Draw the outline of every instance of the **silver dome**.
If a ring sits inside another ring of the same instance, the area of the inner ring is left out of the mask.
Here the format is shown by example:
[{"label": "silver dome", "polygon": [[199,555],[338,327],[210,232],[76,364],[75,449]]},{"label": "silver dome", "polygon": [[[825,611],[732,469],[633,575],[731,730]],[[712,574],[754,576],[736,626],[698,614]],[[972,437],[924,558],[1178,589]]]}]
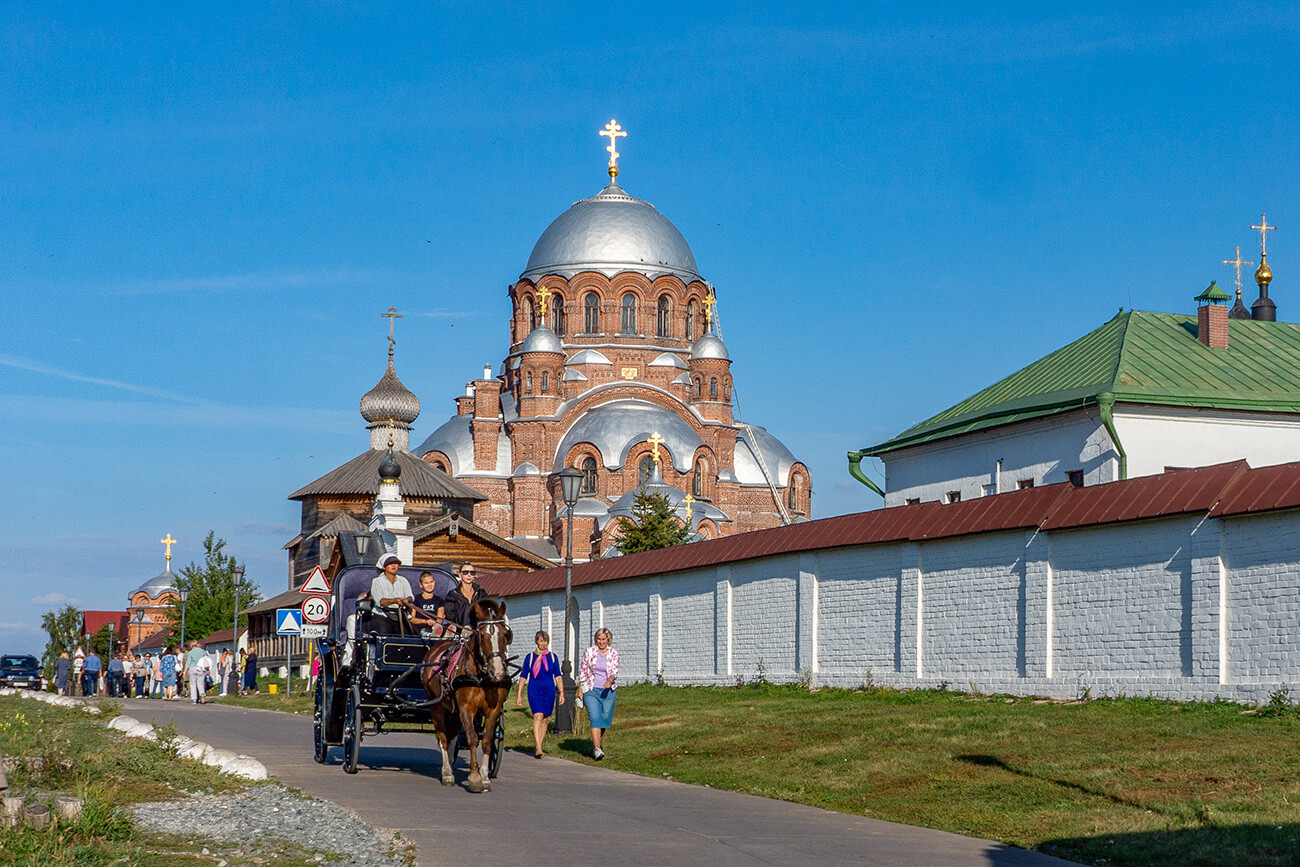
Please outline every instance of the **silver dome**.
[{"label": "silver dome", "polygon": [[692,427],[671,410],[638,399],[623,399],[600,405],[583,414],[566,432],[556,452],[557,465],[572,448],[582,442],[592,443],[600,452],[603,464],[610,469],[623,466],[630,450],[639,443],[647,442],[656,430],[660,433],[673,464],[681,472],[689,471],[696,450],[704,444]]},{"label": "silver dome", "polygon": [[738,430],[734,460],[736,480],[743,485],[768,485],[762,468],[755,456],[755,447],[761,450],[764,464],[773,475],[772,483],[781,488],[788,485],[790,471],[796,459],[786,446],[763,428],[755,425],[749,425]]},{"label": "silver dome", "polygon": [[693,253],[679,230],[649,203],[626,194],[616,183],[612,182],[596,196],[577,201],[547,227],[532,250],[523,278],[532,278],[550,274],[570,277],[584,271],[596,271],[611,276],[624,271],[637,271],[652,277],[662,274],[673,274],[688,282],[700,279]]},{"label": "silver dome", "polygon": [[[447,472],[456,479],[466,475],[484,475],[476,471],[472,421],[473,415],[459,414],[452,417],[428,436],[412,453],[421,458],[432,450],[445,454],[450,464]],[[504,476],[509,475],[513,449],[504,427],[498,437],[497,464],[495,469],[485,474]]]},{"label": "silver dome", "polygon": [[563,354],[564,350],[561,340],[551,329],[543,325],[538,327],[531,331],[524,341],[520,349],[520,353],[539,352],[545,352]]},{"label": "silver dome", "polygon": [[590,349],[582,349],[566,362],[566,366],[573,366],[587,364],[612,365],[610,359],[598,350]]},{"label": "silver dome", "polygon": [[360,399],[360,413],[368,423],[385,422],[389,421],[407,424],[413,423],[420,413],[420,403],[415,394],[405,387],[395,373],[392,350],[390,346],[387,368],[379,382]]},{"label": "silver dome", "polygon": [[724,343],[719,337],[710,333],[702,336],[692,345],[691,354],[691,359],[717,359],[730,361],[729,355]]},{"label": "silver dome", "polygon": [[175,575],[171,572],[169,562],[164,572],[147,581],[134,591],[131,596],[143,592],[152,599],[158,599],[165,593],[175,593]]},{"label": "silver dome", "polygon": [[[685,523],[687,512],[683,491],[665,482],[656,467],[651,476],[642,486],[627,491],[608,508],[606,521],[620,517],[630,517],[634,514],[635,500],[639,491],[644,490],[664,497],[677,516]],[[732,522],[728,515],[707,501],[699,500],[693,502],[690,510],[692,530],[697,529],[702,519],[711,519],[719,523]]]}]

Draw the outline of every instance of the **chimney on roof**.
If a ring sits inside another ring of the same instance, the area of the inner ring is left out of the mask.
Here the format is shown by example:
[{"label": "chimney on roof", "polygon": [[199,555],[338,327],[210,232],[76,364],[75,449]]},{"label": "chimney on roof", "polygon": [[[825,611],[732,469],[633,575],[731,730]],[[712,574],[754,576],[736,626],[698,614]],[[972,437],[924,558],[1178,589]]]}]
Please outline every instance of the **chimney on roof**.
[{"label": "chimney on roof", "polygon": [[1229,312],[1226,306],[1229,296],[1212,281],[1210,286],[1194,299],[1201,303],[1198,309],[1198,340],[1212,349],[1227,349],[1229,344]]}]

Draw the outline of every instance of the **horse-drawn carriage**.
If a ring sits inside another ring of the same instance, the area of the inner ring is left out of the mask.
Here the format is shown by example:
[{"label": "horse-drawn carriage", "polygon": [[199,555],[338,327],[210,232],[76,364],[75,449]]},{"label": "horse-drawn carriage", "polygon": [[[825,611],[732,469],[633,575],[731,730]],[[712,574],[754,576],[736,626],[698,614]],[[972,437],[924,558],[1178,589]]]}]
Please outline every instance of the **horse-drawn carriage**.
[{"label": "horse-drawn carriage", "polygon": [[[385,634],[376,627],[369,591],[378,568],[359,564],[342,571],[335,577],[327,636],[316,641],[322,664],[315,691],[314,728],[314,759],[323,763],[331,746],[342,746],[344,772],[357,773],[363,735],[397,731],[424,731],[436,734],[442,754],[442,783],[453,784],[452,766],[462,745],[470,749],[470,789],[476,792],[490,788],[489,780],[498,776],[504,748],[503,705],[511,684],[506,649],[511,639],[503,602],[491,599],[475,603],[471,626],[457,632],[454,628],[439,636],[413,628],[402,609],[397,634]],[[433,572],[441,596],[453,591],[457,583],[446,567],[403,567],[399,571],[416,588],[420,572]],[[479,771],[477,748],[482,742],[488,773],[485,778]]]}]

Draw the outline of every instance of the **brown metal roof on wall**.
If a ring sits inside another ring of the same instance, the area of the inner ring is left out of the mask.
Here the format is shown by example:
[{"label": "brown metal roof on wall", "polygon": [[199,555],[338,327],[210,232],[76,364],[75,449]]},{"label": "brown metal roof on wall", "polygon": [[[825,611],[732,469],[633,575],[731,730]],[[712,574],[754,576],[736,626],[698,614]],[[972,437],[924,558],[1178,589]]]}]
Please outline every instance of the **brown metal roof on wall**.
[{"label": "brown metal roof on wall", "polygon": [[1175,470],[1160,474],[1076,489],[1060,503],[1041,528],[1051,530],[1132,521],[1193,512],[1208,512],[1219,500],[1227,488],[1250,469],[1245,460],[1199,468]]},{"label": "brown metal roof on wall", "polygon": [[1244,474],[1226,493],[1211,513],[1214,517],[1300,507],[1300,462],[1257,468]]},{"label": "brown metal roof on wall", "polygon": [[[618,580],[728,564],[762,557],[908,540],[920,542],[978,533],[1036,528],[1048,531],[1200,512],[1227,515],[1300,507],[1300,462],[1251,470],[1244,460],[1213,466],[1181,470],[1088,487],[1059,484],[1014,491],[953,504],[925,503],[834,517],[577,565],[572,575],[575,587]],[[561,566],[527,573],[499,573],[479,578],[488,591],[513,595],[563,589],[565,572]]]}]

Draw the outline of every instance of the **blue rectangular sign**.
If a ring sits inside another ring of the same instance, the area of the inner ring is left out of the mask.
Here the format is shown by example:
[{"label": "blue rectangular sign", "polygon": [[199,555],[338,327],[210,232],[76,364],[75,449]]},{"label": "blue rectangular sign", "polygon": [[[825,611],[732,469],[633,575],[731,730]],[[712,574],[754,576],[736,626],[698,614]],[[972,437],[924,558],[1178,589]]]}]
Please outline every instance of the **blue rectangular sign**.
[{"label": "blue rectangular sign", "polygon": [[301,631],[301,610],[297,608],[282,608],[277,610],[277,634],[286,635],[299,635]]}]

